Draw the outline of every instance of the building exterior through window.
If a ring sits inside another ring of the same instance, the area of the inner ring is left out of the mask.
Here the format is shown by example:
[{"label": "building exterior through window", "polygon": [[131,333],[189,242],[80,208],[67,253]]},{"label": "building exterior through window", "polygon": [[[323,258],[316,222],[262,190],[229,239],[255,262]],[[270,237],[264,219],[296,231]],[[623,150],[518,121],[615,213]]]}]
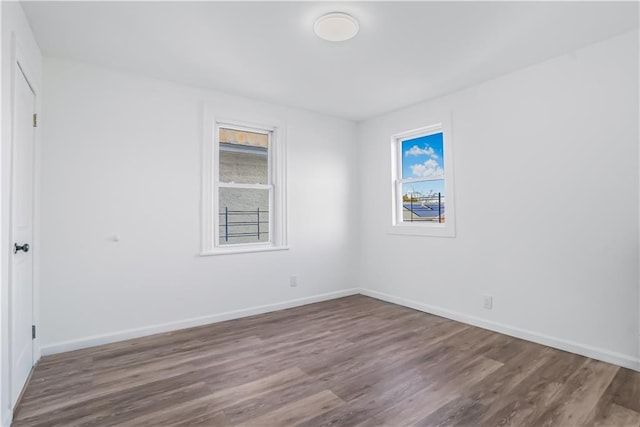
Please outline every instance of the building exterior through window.
[{"label": "building exterior through window", "polygon": [[218,245],[258,243],[270,241],[272,187],[270,177],[269,157],[270,133],[219,127],[219,139],[218,221]]}]

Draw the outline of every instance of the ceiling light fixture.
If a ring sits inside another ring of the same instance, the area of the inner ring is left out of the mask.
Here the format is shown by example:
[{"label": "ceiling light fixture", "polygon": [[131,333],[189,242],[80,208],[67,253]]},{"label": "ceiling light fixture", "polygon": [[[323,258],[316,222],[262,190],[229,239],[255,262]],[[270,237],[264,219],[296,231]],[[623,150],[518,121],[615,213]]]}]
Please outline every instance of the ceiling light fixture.
[{"label": "ceiling light fixture", "polygon": [[348,40],[354,37],[359,32],[359,23],[355,18],[345,13],[333,12],[324,15],[317,19],[314,25],[314,31],[318,37],[329,41],[336,42]]}]

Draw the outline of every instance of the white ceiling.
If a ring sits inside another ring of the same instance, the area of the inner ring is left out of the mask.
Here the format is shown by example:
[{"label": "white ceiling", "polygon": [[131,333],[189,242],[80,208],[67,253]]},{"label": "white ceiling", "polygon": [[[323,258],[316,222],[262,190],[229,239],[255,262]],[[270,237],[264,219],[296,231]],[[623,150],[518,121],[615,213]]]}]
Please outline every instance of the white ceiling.
[{"label": "white ceiling", "polygon": [[[314,2],[23,2],[23,7],[44,55],[75,60],[196,86],[307,109],[355,120],[361,120],[460,89],[536,63],[638,27],[638,3],[590,2],[541,3],[529,2],[354,2],[348,3]],[[352,14],[360,21],[360,33],[349,42],[333,43],[318,39],[312,31],[315,18],[330,11],[342,11]]]}]

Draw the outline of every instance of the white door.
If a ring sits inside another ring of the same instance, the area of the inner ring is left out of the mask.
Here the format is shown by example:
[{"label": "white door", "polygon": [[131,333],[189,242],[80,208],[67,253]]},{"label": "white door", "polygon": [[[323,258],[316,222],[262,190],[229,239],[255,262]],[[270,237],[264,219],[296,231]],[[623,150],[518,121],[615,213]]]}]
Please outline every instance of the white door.
[{"label": "white door", "polygon": [[33,241],[34,150],[35,138],[34,120],[35,106],[35,95],[20,67],[16,67],[15,87],[14,132],[12,166],[13,173],[12,182],[11,207],[12,249],[10,300],[11,332],[11,405],[14,406],[24,386],[33,365],[33,348],[32,335],[33,313],[33,254],[31,246]]}]

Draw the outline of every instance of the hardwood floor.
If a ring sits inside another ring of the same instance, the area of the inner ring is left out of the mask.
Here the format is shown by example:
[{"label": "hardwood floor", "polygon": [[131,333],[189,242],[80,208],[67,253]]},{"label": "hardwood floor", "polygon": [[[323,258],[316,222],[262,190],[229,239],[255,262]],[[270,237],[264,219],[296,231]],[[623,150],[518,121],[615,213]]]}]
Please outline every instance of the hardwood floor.
[{"label": "hardwood floor", "polygon": [[233,426],[442,426],[447,425],[476,426],[514,425],[519,426],[640,426],[640,373],[362,296],[354,296],[277,312],[45,357],[38,364],[15,415],[14,426],[155,426],[178,425]]}]

